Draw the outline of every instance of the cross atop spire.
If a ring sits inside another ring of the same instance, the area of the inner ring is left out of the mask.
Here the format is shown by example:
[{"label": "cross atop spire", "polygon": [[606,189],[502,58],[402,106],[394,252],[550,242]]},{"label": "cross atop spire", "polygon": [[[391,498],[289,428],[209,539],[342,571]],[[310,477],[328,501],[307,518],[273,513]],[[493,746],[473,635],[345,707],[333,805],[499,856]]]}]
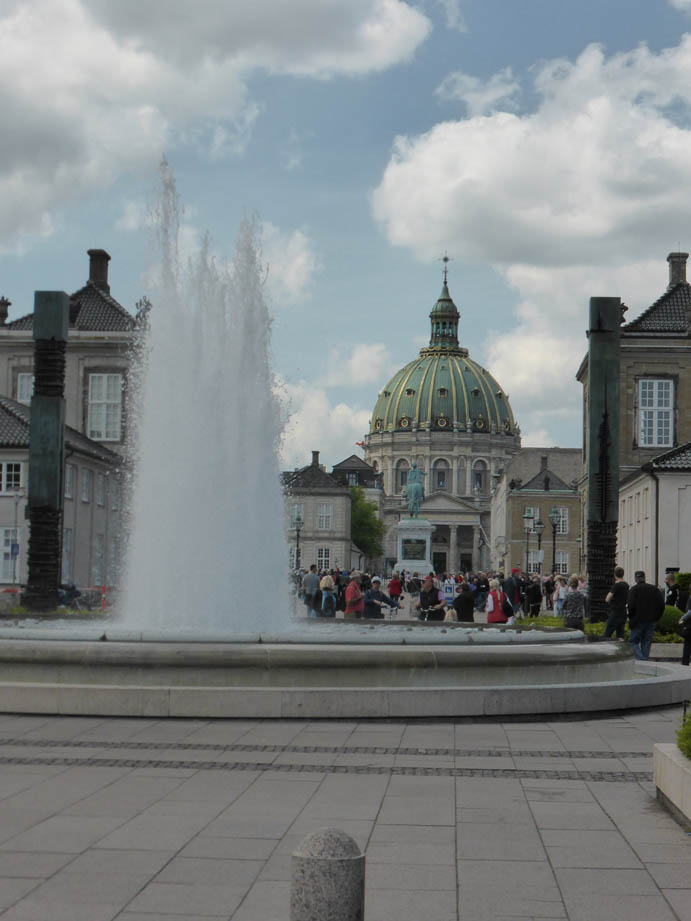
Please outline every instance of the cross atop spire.
[{"label": "cross atop spire", "polygon": [[449,258],[446,249],[443,256],[438,260],[444,262],[444,270],[443,268],[444,276],[444,285],[447,286],[448,270],[448,263],[453,260],[450,256]]}]

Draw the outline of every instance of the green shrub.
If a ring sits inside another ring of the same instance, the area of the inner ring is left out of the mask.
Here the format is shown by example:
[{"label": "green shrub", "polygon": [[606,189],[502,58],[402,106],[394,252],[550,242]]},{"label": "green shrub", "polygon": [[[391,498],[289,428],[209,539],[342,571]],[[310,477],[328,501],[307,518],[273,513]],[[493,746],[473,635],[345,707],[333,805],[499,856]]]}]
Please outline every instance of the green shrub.
[{"label": "green shrub", "polygon": [[691,716],[688,716],[683,720],[681,728],[677,732],[677,741],[679,750],[688,758],[691,759]]},{"label": "green shrub", "polygon": [[682,613],[677,607],[668,605],[664,609],[663,615],[657,623],[656,632],[663,634],[676,634],[678,623]]},{"label": "green shrub", "polygon": [[675,584],[679,586],[681,592],[688,592],[691,588],[691,572],[680,572],[676,574]]}]

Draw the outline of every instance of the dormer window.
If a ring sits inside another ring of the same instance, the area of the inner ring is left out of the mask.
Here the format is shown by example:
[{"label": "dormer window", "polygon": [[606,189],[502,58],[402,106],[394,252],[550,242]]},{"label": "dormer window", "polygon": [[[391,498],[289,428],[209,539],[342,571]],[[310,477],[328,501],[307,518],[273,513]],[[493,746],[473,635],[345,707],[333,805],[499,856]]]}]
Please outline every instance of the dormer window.
[{"label": "dormer window", "polygon": [[408,397],[414,396],[415,392],[416,391],[412,388],[407,388],[405,392]]},{"label": "dormer window", "polygon": [[383,396],[386,398],[390,396],[391,395],[390,391],[386,390],[383,391]]},{"label": "dormer window", "polygon": [[448,397],[448,389],[444,388],[439,388],[438,393],[439,397]]},{"label": "dormer window", "polygon": [[477,386],[471,389],[472,396],[479,396],[480,392],[480,390]]}]

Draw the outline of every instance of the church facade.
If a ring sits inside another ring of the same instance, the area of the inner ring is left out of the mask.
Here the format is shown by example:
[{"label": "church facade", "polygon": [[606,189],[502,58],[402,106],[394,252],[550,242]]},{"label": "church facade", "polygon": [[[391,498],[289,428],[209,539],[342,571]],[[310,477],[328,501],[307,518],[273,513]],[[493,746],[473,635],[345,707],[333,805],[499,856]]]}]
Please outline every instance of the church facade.
[{"label": "church facade", "polygon": [[399,370],[379,393],[365,440],[365,460],[374,468],[382,486],[381,516],[387,528],[384,563],[388,571],[396,561],[396,524],[409,515],[404,494],[413,460],[422,471],[426,490],[419,516],[433,523],[432,562],[437,572],[489,568],[491,491],[505,466],[520,448],[520,430],[513,417],[508,397],[496,379],[470,357],[468,350],[459,344],[458,333],[460,314],[449,293],[446,269],[442,291],[429,316],[431,325],[429,345],[420,350],[419,356]]}]

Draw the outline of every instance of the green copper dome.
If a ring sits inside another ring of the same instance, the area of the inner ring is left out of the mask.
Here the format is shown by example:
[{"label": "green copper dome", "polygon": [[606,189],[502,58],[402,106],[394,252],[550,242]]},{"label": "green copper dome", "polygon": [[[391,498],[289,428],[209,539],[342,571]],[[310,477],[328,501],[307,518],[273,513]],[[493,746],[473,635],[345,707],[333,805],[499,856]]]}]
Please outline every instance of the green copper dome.
[{"label": "green copper dome", "polygon": [[370,434],[397,431],[423,430],[515,434],[516,428],[508,398],[496,380],[483,368],[470,358],[467,349],[459,347],[458,336],[459,313],[448,292],[446,273],[441,294],[430,314],[431,327],[430,344],[421,350],[419,357],[397,372],[380,392],[370,423]]}]

